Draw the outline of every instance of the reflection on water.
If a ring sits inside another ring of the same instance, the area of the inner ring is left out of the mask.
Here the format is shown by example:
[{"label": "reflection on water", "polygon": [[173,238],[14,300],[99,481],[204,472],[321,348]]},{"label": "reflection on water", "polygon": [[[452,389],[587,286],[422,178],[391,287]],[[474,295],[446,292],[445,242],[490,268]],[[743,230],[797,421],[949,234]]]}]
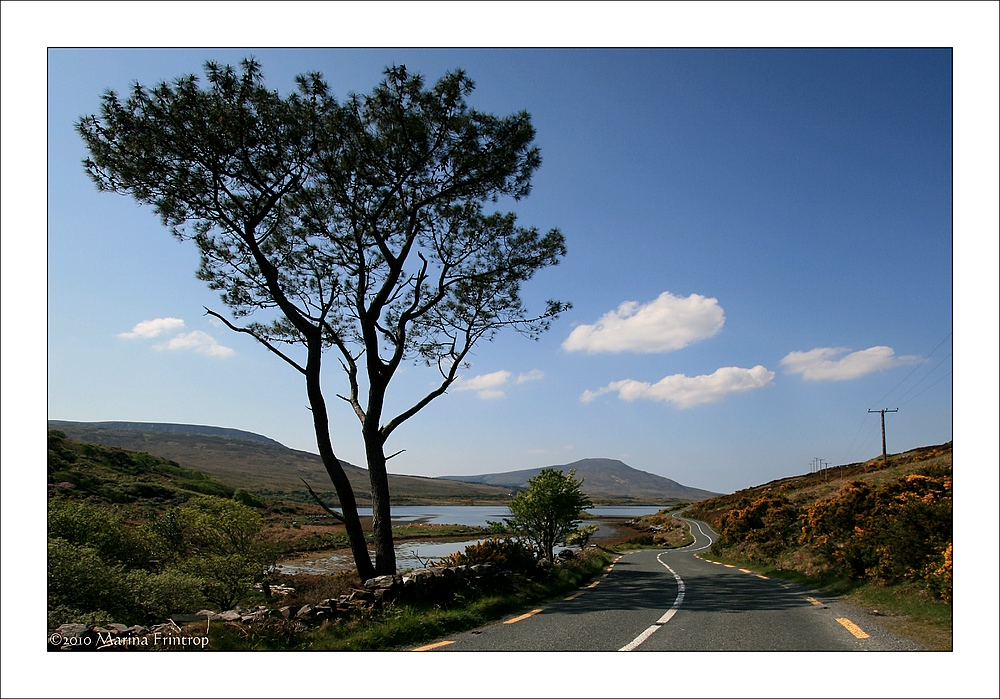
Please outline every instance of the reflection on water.
[{"label": "reflection on water", "polygon": [[[400,506],[392,508],[392,516],[395,524],[418,522],[422,523],[453,524],[486,527],[488,520],[498,521],[511,515],[507,506]],[[434,559],[463,551],[466,547],[483,540],[477,539],[447,542],[435,541],[404,541],[395,546],[397,569],[401,571],[421,567]],[[282,562],[279,567],[283,574],[325,574],[354,570],[353,558],[348,548],[331,552],[318,552]],[[653,506],[633,506],[629,507],[593,507],[586,511],[594,517],[635,517],[656,512],[663,508]],[[359,508],[359,514],[371,517],[371,508]]]}]

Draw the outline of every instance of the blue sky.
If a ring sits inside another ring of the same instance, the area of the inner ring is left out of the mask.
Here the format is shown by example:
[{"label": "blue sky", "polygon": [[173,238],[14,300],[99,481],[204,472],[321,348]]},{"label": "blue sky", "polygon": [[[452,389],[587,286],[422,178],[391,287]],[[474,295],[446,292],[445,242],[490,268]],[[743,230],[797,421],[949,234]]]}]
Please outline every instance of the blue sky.
[{"label": "blue sky", "polygon": [[[198,72],[205,60],[236,61],[251,53],[261,60],[269,85],[286,92],[299,71],[321,70],[338,96],[371,90],[386,64],[400,62],[434,80],[450,68],[465,67],[478,86],[469,103],[497,113],[531,112],[543,158],[532,195],[515,207],[522,224],[564,231],[569,253],[560,267],[542,272],[526,290],[531,301],[557,296],[575,305],[538,343],[510,334],[479,348],[463,382],[396,433],[389,447],[407,450],[390,462],[395,472],[434,475],[504,471],[603,456],[701,488],[729,491],[809,470],[817,457],[834,466],[880,453],[877,408],[900,408],[885,419],[890,452],[956,439],[959,562],[970,562],[978,513],[996,513],[998,396],[997,9],[996,3],[283,3],[236,5],[232,3],[3,3],[3,372],[4,554],[32,564],[4,566],[4,600],[24,574],[43,570],[40,541],[12,537],[28,521],[41,538],[45,503],[23,497],[43,459],[41,418],[189,422],[258,431],[297,449],[313,449],[300,378],[257,346],[209,322],[201,307],[223,310],[217,296],[196,279],[197,253],[172,239],[151,214],[119,196],[97,193],[79,165],[85,152],[71,124],[98,108],[101,91]],[[898,692],[902,682],[941,695],[982,679],[978,656],[955,652],[939,674],[922,672],[923,659],[892,658],[899,673],[852,668],[870,692]],[[49,50],[50,46],[403,46],[536,47],[799,46],[786,51],[473,49],[461,50]],[[362,462],[357,424],[346,410],[335,417],[334,443],[343,459]],[[425,390],[431,378],[415,367],[398,378],[399,404]],[[996,598],[996,578],[974,583],[964,575],[955,598],[961,599]],[[616,694],[622,675],[587,676],[584,693]],[[424,657],[411,676],[439,667],[475,683],[479,666],[438,666]],[[813,50],[828,47],[954,47],[954,51]],[[957,604],[956,636],[971,639],[979,630]],[[711,670],[711,655],[684,654],[686,668]],[[45,585],[20,586],[39,608]],[[705,672],[691,672],[691,692],[704,691]],[[24,646],[8,633],[4,657]],[[327,371],[327,391],[340,391],[335,372]]]},{"label": "blue sky", "polygon": [[[953,439],[952,53],[947,50],[52,50],[49,54],[48,413],[53,419],[153,421],[219,425],[262,433],[294,448],[315,451],[302,380],[271,354],[204,315],[202,306],[225,311],[216,293],[194,278],[197,250],[173,239],[150,211],[117,194],[98,193],[79,164],[86,153],[73,121],[98,110],[101,93],[199,72],[206,59],[230,64],[252,54],[262,63],[268,85],[286,93],[299,72],[321,70],[337,96],[372,90],[386,64],[401,63],[435,81],[447,70],[463,67],[477,83],[470,104],[495,113],[531,112],[543,161],[530,196],[512,207],[524,225],[563,230],[569,252],[558,268],[542,271],[525,289],[536,310],[546,298],[568,299],[574,305],[538,343],[513,333],[479,347],[458,384],[395,434],[388,446],[397,474],[456,475],[565,464],[586,457],[607,457],[700,488],[726,492],[809,470],[815,458],[833,465],[872,458],[881,451],[879,416],[868,409],[900,408],[887,417],[888,450],[895,452]],[[334,446],[342,459],[364,464],[358,422],[346,404],[333,400]],[[394,406],[402,410],[432,387],[437,372],[413,366],[399,376]],[[344,377],[332,356],[325,373],[328,395],[345,391]]]}]

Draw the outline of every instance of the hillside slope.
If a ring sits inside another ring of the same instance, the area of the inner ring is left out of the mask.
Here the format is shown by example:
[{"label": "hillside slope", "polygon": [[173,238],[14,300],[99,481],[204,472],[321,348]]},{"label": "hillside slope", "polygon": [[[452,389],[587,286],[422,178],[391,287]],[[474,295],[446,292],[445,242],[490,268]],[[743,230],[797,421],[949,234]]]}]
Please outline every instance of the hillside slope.
[{"label": "hillside slope", "polygon": [[[186,432],[181,429],[188,426],[175,425],[169,430],[162,430],[144,423],[115,423],[117,427],[109,427],[104,423],[49,421],[49,427],[65,433],[72,440],[146,453],[174,461],[183,467],[197,470],[237,487],[302,500],[309,499],[302,479],[329,502],[338,503],[320,457],[310,453],[291,449],[260,435],[231,430],[219,435],[205,434],[203,426],[189,426],[191,430]],[[431,478],[389,474],[392,503],[396,505],[492,503],[505,502],[510,492],[508,488],[484,484],[461,483]],[[370,503],[368,470],[341,461],[360,504],[366,505]]]},{"label": "hillside slope", "polygon": [[[587,458],[568,464],[550,467],[563,471],[575,470],[577,478],[583,478],[581,489],[594,499],[624,503],[648,503],[667,504],[680,501],[699,501],[719,494],[686,486],[670,479],[635,469],[618,460],[602,458]],[[471,483],[479,483],[510,488],[524,488],[530,478],[538,475],[543,468],[535,468],[499,473],[484,474],[475,476],[446,476],[440,478]]]}]

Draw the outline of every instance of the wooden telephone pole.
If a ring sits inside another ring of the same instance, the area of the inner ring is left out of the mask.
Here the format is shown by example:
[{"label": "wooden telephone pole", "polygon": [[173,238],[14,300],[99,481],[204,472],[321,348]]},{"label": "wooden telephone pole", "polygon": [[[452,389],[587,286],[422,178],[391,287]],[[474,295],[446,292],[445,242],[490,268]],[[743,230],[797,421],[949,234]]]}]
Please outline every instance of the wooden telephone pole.
[{"label": "wooden telephone pole", "polygon": [[868,413],[880,413],[881,417],[882,452],[883,464],[887,462],[886,440],[885,433],[885,421],[884,417],[886,412],[894,413],[898,412],[898,408],[889,410],[889,409],[876,410],[868,409]]}]

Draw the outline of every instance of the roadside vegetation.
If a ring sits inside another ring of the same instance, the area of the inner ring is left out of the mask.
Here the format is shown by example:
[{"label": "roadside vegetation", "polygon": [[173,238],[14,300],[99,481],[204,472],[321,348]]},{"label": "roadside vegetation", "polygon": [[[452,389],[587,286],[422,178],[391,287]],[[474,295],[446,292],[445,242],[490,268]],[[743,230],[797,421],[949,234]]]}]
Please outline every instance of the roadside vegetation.
[{"label": "roadside vegetation", "polygon": [[768,575],[789,579],[840,594],[845,600],[870,609],[886,628],[934,650],[951,650],[953,573],[952,564],[952,447],[951,442],[865,462],[774,482],[696,503],[684,514],[709,523],[719,534],[710,552],[716,560],[750,566]]}]

